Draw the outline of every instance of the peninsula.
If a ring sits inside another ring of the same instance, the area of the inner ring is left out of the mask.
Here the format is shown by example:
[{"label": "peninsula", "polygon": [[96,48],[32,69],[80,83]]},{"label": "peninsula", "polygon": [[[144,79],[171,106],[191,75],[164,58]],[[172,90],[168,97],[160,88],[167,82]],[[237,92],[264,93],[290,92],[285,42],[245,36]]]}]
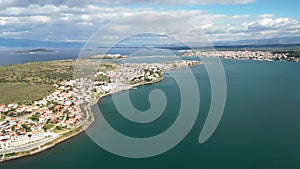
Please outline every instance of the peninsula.
[{"label": "peninsula", "polygon": [[[162,76],[165,71],[176,68],[181,68],[201,64],[197,61],[191,61],[182,60],[178,61],[161,63],[126,63],[120,64],[104,62],[99,63],[95,63],[88,61],[84,62],[85,65],[96,68],[91,76],[85,77],[72,78],[74,70],[76,66],[74,61],[63,61],[41,62],[30,63],[19,65],[1,66],[0,90],[9,91],[16,94],[10,96],[9,94],[0,96],[0,106],[1,117],[0,126],[0,160],[3,161],[37,153],[46,149],[85,130],[93,121],[93,114],[91,110],[91,106],[97,103],[100,98],[106,95],[123,90],[126,90],[136,86],[148,83],[153,83],[162,80]],[[43,94],[35,96],[34,90],[41,88]]]}]

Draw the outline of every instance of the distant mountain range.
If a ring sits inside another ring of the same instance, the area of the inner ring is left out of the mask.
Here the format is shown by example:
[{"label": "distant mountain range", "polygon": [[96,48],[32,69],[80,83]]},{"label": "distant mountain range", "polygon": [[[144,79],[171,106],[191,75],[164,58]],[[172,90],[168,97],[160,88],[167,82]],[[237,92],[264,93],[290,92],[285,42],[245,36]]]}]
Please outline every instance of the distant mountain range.
[{"label": "distant mountain range", "polygon": [[[283,38],[279,38],[259,39],[243,40],[235,41],[213,42],[212,43],[216,48],[223,47],[227,47],[231,46],[238,47],[245,47],[274,46],[291,46],[295,45],[299,46],[300,42],[300,37],[285,37]],[[79,48],[83,47],[84,43],[76,42],[63,42],[45,41],[33,40],[23,39],[1,38],[0,36],[0,47],[25,47],[38,48],[36,47],[43,48]],[[167,46],[154,44],[150,46],[152,47],[165,48],[182,48],[182,43],[177,43],[179,44],[171,44]],[[139,45],[133,44],[131,45],[125,47],[146,47]],[[204,46],[200,44],[202,43],[194,43],[191,45],[196,46]]]},{"label": "distant mountain range", "polygon": [[224,46],[241,45],[265,45],[282,44],[300,44],[300,37],[283,37],[281,38],[277,38],[259,39],[242,40],[234,41],[217,42],[213,43],[213,44],[217,46]]}]

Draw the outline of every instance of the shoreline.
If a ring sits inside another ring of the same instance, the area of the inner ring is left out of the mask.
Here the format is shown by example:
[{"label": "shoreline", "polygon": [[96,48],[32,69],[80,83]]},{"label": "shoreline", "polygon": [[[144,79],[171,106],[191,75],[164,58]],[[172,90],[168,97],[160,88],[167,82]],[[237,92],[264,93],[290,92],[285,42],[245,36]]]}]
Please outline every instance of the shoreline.
[{"label": "shoreline", "polygon": [[[132,88],[144,85],[148,85],[160,82],[164,79],[163,76],[158,79],[154,81],[148,82],[143,82],[132,85],[125,86],[122,88],[118,90],[112,91],[107,93],[94,96],[91,101],[85,108],[88,113],[90,118],[86,119],[86,121],[81,125],[76,127],[76,128],[66,132],[62,133],[60,133],[58,137],[51,141],[39,146],[33,148],[29,150],[15,153],[21,155],[10,156],[6,157],[6,153],[4,158],[0,160],[0,164],[7,161],[16,160],[23,157],[31,156],[36,155],[56,146],[58,144],[63,143],[63,142],[76,136],[84,131],[91,126],[94,122],[94,113],[91,108],[96,104],[98,104],[103,97],[114,94],[120,92],[132,89]],[[62,135],[67,133],[69,132],[74,132],[67,136]],[[14,153],[10,153],[7,155],[13,154],[15,154]],[[1,154],[0,158],[2,158],[1,156],[4,154]],[[38,148],[41,147],[41,149]]]},{"label": "shoreline", "polygon": [[[1,154],[0,155],[0,163],[5,161],[14,160],[19,158],[28,156],[35,155],[55,146],[56,145],[65,141],[83,132],[84,131],[94,123],[94,113],[92,110],[92,106],[98,104],[103,97],[114,94],[120,92],[132,89],[132,88],[144,85],[148,85],[160,82],[164,79],[163,74],[170,70],[166,70],[162,72],[162,76],[149,82],[145,81],[134,84],[128,84],[116,90],[111,91],[107,93],[101,94],[94,93],[90,102],[84,107],[86,115],[87,115],[86,119],[79,125],[68,131],[62,132],[57,134],[58,136],[53,138],[49,141],[33,147],[33,148],[24,151],[16,152],[11,151],[10,153],[6,154],[7,153]],[[200,61],[198,64],[190,65],[186,67],[191,67],[196,66],[202,64]],[[185,67],[173,67],[171,70],[183,68]],[[35,142],[32,143],[35,143],[43,140],[39,140]],[[1,158],[2,155],[2,160]]]}]

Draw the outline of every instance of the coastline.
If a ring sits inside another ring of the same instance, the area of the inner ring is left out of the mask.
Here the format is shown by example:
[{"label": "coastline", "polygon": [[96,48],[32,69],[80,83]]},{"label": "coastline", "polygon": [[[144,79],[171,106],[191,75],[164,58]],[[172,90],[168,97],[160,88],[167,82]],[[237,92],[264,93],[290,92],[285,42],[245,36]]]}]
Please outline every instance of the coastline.
[{"label": "coastline", "polygon": [[[91,107],[100,102],[100,101],[102,97],[123,91],[129,90],[135,87],[137,87],[143,85],[153,84],[159,82],[163,80],[163,74],[170,70],[169,68],[169,70],[165,70],[162,72],[162,76],[158,78],[151,81],[145,81],[139,82],[135,84],[128,84],[116,90],[111,91],[103,94],[93,94],[91,98],[91,101],[84,107],[85,111],[84,111],[87,115],[86,119],[80,124],[72,129],[68,131],[63,132],[56,134],[59,136],[55,137],[54,137],[50,140],[44,140],[48,142],[40,143],[42,144],[33,146],[33,148],[27,149],[24,151],[14,152],[12,151],[6,154],[6,152],[0,155],[0,162],[4,162],[10,160],[18,159],[19,158],[28,156],[35,155],[48,149],[53,147],[58,144],[75,136],[81,133],[89,127],[91,126],[91,125],[94,121],[94,115]],[[200,61],[199,63],[191,65],[187,65],[187,67],[190,67],[202,64]],[[185,67],[172,67],[172,70],[177,69],[183,68]],[[37,140],[39,141],[37,141],[31,143],[36,143],[43,140]]]},{"label": "coastline", "polygon": [[[122,88],[118,90],[112,91],[107,93],[94,96],[91,101],[85,108],[88,114],[89,114],[89,118],[81,125],[69,131],[63,133],[53,140],[42,145],[26,151],[23,151],[15,153],[9,153],[7,157],[5,154],[4,158],[1,157],[2,153],[0,157],[0,163],[2,162],[19,159],[20,158],[28,156],[36,155],[49,149],[54,147],[58,144],[63,142],[81,133],[91,126],[91,125],[94,121],[94,115],[92,110],[92,106],[100,102],[101,98],[109,95],[124,91],[129,90],[135,87],[157,83],[163,80],[163,76],[158,79],[150,82],[146,82],[146,81],[131,85],[125,86]],[[64,136],[64,134],[68,133],[71,132],[70,135]],[[11,154],[17,154],[15,155],[9,155]],[[38,148],[41,147],[41,149]]]}]

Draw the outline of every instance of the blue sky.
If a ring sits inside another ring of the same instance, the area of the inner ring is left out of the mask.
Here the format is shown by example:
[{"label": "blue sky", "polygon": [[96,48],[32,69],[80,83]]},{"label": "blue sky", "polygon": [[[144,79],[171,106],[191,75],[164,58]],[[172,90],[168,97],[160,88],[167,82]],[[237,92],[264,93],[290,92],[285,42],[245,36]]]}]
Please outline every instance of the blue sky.
[{"label": "blue sky", "polygon": [[[84,42],[95,32],[112,21],[128,16],[150,12],[161,14],[166,14],[182,18],[192,24],[209,37],[211,41],[221,41],[251,39],[257,39],[283,37],[295,37],[300,36],[300,14],[298,10],[300,3],[299,1],[291,0],[281,1],[283,0],[178,0],[174,1],[166,0],[95,0],[77,1],[55,0],[2,0],[0,3],[0,37],[5,38],[28,39],[48,41],[80,42]],[[143,18],[139,18],[129,23],[134,27],[138,27],[142,23],[147,21]],[[115,26],[121,33],[126,33],[126,30],[121,26]],[[158,24],[167,22],[160,17],[156,19]],[[162,32],[167,31],[168,25],[162,28]],[[112,38],[111,31],[108,37]],[[180,28],[180,24],[175,26]]]},{"label": "blue sky", "polygon": [[218,13],[232,15],[241,15],[245,14],[252,15],[259,15],[263,13],[269,13],[279,17],[293,17],[299,19],[300,15],[299,11],[300,1],[292,0],[258,0],[258,1],[251,3],[244,5],[246,4],[233,5],[227,6],[229,5],[218,5],[196,6],[192,6],[186,7],[191,9],[194,8],[203,9],[209,11],[216,14]]},{"label": "blue sky", "polygon": [[286,1],[288,0],[282,1],[284,0],[258,0],[258,1],[247,4],[225,5],[219,5],[215,4],[209,5],[198,5],[176,6],[165,6],[165,9],[170,9],[175,10],[182,9],[187,10],[200,9],[208,11],[213,14],[217,14],[238,15],[259,15],[263,13],[268,13],[276,15],[274,16],[289,17],[294,17],[298,19],[299,19],[300,15],[299,9],[300,3],[300,1],[292,0]]},{"label": "blue sky", "polygon": [[245,4],[236,4],[232,5],[216,4],[202,5],[196,4],[190,5],[192,4],[182,5],[175,5],[153,4],[149,4],[145,3],[141,4],[134,4],[122,5],[129,8],[133,8],[150,7],[160,12],[165,11],[174,10],[172,11],[181,10],[199,10],[199,9],[207,11],[212,14],[216,14],[239,15],[246,15],[244,14],[253,15],[259,15],[263,13],[268,13],[276,15],[274,16],[288,17],[292,17],[300,19],[300,14],[299,9],[300,5],[300,1],[294,0],[257,0],[257,1]]}]

